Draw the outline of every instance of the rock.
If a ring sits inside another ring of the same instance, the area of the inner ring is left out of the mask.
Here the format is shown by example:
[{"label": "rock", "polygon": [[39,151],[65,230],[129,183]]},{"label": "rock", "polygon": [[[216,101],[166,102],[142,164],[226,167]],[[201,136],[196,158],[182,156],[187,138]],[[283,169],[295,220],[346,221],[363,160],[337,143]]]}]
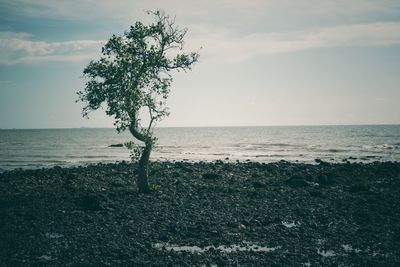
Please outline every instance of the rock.
[{"label": "rock", "polygon": [[52,259],[52,257],[47,255],[43,255],[39,257],[37,257],[38,260],[43,261],[48,261]]},{"label": "rock", "polygon": [[303,176],[299,175],[294,175],[294,176],[285,181],[285,185],[286,184],[293,187],[302,187],[309,186],[310,184]]},{"label": "rock", "polygon": [[175,171],[171,173],[171,176],[175,178],[180,177],[181,177],[181,173],[177,171]]},{"label": "rock", "polygon": [[108,147],[122,147],[125,145],[121,144],[112,144]]},{"label": "rock", "polygon": [[66,176],[67,179],[70,180],[75,180],[77,177],[77,175],[73,173],[68,173]]},{"label": "rock", "polygon": [[323,196],[322,192],[318,191],[311,191],[310,194],[311,196],[316,197],[323,197]]},{"label": "rock", "polygon": [[202,173],[202,177],[205,179],[214,180],[219,179],[222,177],[219,174],[215,173],[204,173],[203,175]]},{"label": "rock", "polygon": [[315,162],[321,165],[329,165],[329,163],[317,158],[316,160],[315,158]]},{"label": "rock", "polygon": [[265,188],[268,186],[266,184],[258,181],[254,181],[256,182],[253,182],[253,187],[256,188]]},{"label": "rock", "polygon": [[[105,164],[65,168],[59,171],[48,169],[0,173],[0,250],[1,266],[148,266],[215,265],[222,266],[291,266],[309,262],[317,266],[332,266],[373,265],[379,262],[383,266],[398,266],[398,252],[400,233],[398,210],[400,177],[400,163],[336,164],[325,166],[317,164],[270,163],[266,164],[250,163],[216,165],[212,163],[188,163],[154,162],[151,166],[157,168],[157,175],[151,176],[151,182],[161,187],[150,195],[138,194],[136,187],[136,165]],[[334,249],[338,257],[323,257],[317,253],[318,249],[325,252]],[[71,181],[73,190],[65,190],[61,187],[65,181]],[[189,252],[185,249],[197,246],[201,252]],[[343,250],[343,245],[354,246],[352,251]],[[222,178],[217,180],[206,180],[201,176],[207,173],[208,178]],[[179,247],[181,251],[161,248],[168,247]],[[232,252],[222,252],[219,246]],[[332,182],[335,186],[323,186]],[[283,247],[273,251],[278,245]]]},{"label": "rock", "polygon": [[322,185],[331,185],[335,183],[335,179],[334,175],[327,173],[329,174],[322,174],[317,177],[318,181],[319,184]]},{"label": "rock", "polygon": [[364,192],[369,190],[368,186],[367,186],[363,184],[356,184],[354,185],[349,188],[349,192],[354,193],[363,192],[364,190]]},{"label": "rock", "polygon": [[167,242],[169,239],[169,237],[165,234],[163,233],[159,235],[158,240],[159,240],[163,242]]},{"label": "rock", "polygon": [[247,227],[243,224],[239,224],[238,228],[241,230],[245,230],[246,228]]},{"label": "rock", "polygon": [[78,203],[81,207],[82,209],[87,210],[97,211],[102,209],[102,207],[100,205],[100,197],[92,194],[88,194],[90,195],[85,195],[80,198],[80,203]]}]

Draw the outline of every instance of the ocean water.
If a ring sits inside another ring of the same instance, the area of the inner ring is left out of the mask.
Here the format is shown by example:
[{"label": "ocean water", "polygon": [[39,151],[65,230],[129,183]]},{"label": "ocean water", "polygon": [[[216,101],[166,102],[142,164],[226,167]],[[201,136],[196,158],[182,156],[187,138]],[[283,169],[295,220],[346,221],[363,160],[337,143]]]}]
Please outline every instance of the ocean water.
[{"label": "ocean water", "polygon": [[[233,127],[177,128],[159,128],[154,131],[159,139],[150,159],[156,160],[214,161],[215,160],[272,162],[282,160],[297,162],[313,162],[317,158],[331,162],[340,162],[344,160],[367,162],[376,161],[400,161],[400,125],[373,125],[369,126],[307,126]],[[26,130],[0,130],[0,170],[8,170],[18,168],[39,168],[43,167],[81,165],[103,162],[129,161],[129,151],[124,147],[109,147],[113,144],[119,144],[132,140],[129,133],[118,134],[115,129],[100,129],[82,128],[80,129],[48,129]]]}]

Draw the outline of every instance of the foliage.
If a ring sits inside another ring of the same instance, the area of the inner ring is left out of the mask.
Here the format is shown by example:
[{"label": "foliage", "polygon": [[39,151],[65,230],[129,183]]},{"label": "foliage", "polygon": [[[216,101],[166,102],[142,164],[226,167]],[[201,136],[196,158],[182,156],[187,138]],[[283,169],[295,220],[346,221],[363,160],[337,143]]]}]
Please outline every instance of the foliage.
[{"label": "foliage", "polygon": [[127,141],[124,145],[131,151],[130,156],[130,157],[132,161],[136,161],[139,160],[140,157],[143,152],[144,147],[143,146],[143,145],[138,144],[132,141],[128,142]]},{"label": "foliage", "polygon": [[[141,22],[137,22],[121,35],[113,35],[102,48],[102,55],[99,60],[90,62],[84,69],[83,74],[87,80],[84,90],[78,92],[79,100],[86,104],[83,109],[83,115],[87,116],[92,111],[102,107],[106,108],[106,114],[115,118],[115,125],[118,132],[128,129],[135,138],[144,143],[144,147],[131,142],[125,144],[131,151],[132,160],[139,159],[137,185],[140,193],[148,193],[152,190],[148,182],[148,167],[151,150],[157,139],[153,135],[153,129],[156,122],[169,115],[166,105],[166,100],[169,94],[172,81],[171,71],[185,71],[190,70],[192,65],[198,60],[199,55],[196,51],[188,54],[183,52],[184,38],[188,30],[175,27],[175,21],[163,12],[159,11],[147,13],[154,16],[155,20],[152,24],[146,25]],[[149,114],[149,124],[144,127],[140,124],[140,115],[144,108]]]},{"label": "foliage", "polygon": [[[153,127],[156,122],[169,115],[166,105],[166,100],[170,91],[170,86],[173,80],[170,72],[174,70],[179,71],[186,71],[191,69],[192,64],[198,60],[199,55],[196,51],[188,54],[183,52],[184,38],[187,30],[178,28],[175,24],[175,19],[171,18],[162,11],[158,10],[147,14],[153,15],[155,20],[152,24],[146,25],[141,22],[137,22],[121,35],[113,35],[102,49],[102,55],[99,60],[90,62],[83,71],[84,76],[87,80],[84,91],[78,92],[79,100],[87,104],[83,109],[83,115],[87,116],[92,111],[102,107],[106,109],[106,114],[115,118],[114,124],[119,132],[129,129],[133,136],[144,143],[152,146],[156,140],[153,136]],[[139,113],[144,107],[149,113],[149,124],[144,128],[140,123]]]}]

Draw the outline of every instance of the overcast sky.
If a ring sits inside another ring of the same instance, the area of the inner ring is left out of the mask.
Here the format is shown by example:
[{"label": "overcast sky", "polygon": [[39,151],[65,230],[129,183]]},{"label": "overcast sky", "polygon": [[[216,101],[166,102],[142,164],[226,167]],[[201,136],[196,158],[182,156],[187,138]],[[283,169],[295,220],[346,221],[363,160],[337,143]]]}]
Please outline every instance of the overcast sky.
[{"label": "overcast sky", "polygon": [[88,120],[81,117],[82,104],[76,104],[76,92],[83,89],[84,81],[81,77],[82,70],[89,60],[99,58],[102,43],[115,33],[121,33],[138,20],[149,22],[149,18],[144,11],[160,8],[170,15],[176,15],[177,24],[188,29],[186,50],[195,50],[202,47],[200,60],[190,72],[176,74],[168,103],[172,115],[158,126],[232,126],[265,125],[376,124],[400,124],[400,0],[236,0],[168,1],[134,0],[78,0],[61,1],[49,0],[0,0],[0,128],[112,127],[112,119],[106,117],[103,111],[96,112]]}]

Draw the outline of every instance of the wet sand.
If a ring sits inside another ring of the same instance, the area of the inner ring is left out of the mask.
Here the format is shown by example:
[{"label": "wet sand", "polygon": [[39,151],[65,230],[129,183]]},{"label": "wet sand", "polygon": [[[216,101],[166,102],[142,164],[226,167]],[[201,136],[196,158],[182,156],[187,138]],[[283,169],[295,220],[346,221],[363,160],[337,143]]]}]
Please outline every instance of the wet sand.
[{"label": "wet sand", "polygon": [[150,176],[153,192],[148,195],[138,194],[135,185],[135,165],[124,163],[95,165],[84,167],[60,168],[33,170],[17,170],[0,173],[0,266],[177,266],[225,265],[242,266],[363,266],[400,266],[400,163],[380,162],[365,164],[354,163],[332,164],[321,162],[314,164],[301,164],[282,162],[266,164],[256,163],[226,163],[219,161],[214,163],[153,162]]}]

